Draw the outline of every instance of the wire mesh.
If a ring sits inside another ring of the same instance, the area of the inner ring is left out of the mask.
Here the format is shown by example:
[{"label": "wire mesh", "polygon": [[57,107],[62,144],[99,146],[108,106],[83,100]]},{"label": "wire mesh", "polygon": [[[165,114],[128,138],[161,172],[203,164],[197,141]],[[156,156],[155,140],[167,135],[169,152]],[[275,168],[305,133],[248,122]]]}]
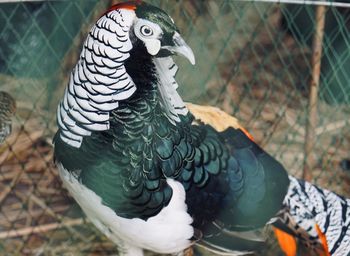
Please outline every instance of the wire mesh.
[{"label": "wire mesh", "polygon": [[[9,255],[99,255],[112,254],[116,249],[114,245],[96,231],[92,225],[84,219],[82,212],[61,186],[52,157],[52,138],[56,130],[55,115],[56,107],[66,85],[68,76],[80,53],[80,48],[89,28],[104,10],[115,1],[77,0],[69,1],[0,3],[0,90],[10,93],[17,102],[17,111],[13,121],[12,133],[0,147],[0,254]],[[147,0],[168,12],[174,19],[184,37],[195,53],[197,65],[193,67],[180,58],[175,57],[180,70],[177,76],[180,93],[186,101],[217,106],[238,118],[241,122],[254,136],[257,142],[284,164],[289,173],[301,178],[305,157],[304,150],[306,127],[309,117],[308,106],[310,89],[312,44],[316,24],[315,13],[317,6],[301,4],[283,4],[255,1],[211,0],[204,1],[184,0]],[[350,8],[327,6],[317,110],[318,121],[314,131],[316,138],[312,148],[313,166],[311,166],[312,182],[350,198],[349,150],[350,146],[349,124],[350,84]],[[272,243],[259,255],[278,255],[278,249]]]}]

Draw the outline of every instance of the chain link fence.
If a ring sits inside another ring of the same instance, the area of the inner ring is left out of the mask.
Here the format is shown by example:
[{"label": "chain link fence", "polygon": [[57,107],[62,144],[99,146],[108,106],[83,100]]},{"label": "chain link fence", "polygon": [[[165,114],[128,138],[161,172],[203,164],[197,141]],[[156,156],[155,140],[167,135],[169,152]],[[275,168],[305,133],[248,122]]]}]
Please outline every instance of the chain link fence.
[{"label": "chain link fence", "polygon": [[[346,196],[350,197],[349,151],[350,147],[349,118],[350,112],[350,1],[344,1],[343,7],[335,7],[335,2],[325,8],[325,22],[323,27],[316,17],[317,5],[279,3],[256,1],[210,0],[203,1],[187,0],[148,0],[169,13],[174,19],[182,34],[196,55],[196,66],[192,66],[182,59],[175,57],[180,69],[177,78],[180,85],[179,91],[186,101],[219,107],[238,118],[264,148],[282,162],[290,174],[301,178],[306,170],[312,182]],[[87,32],[91,25],[107,7],[118,1],[77,0],[73,1],[49,1],[0,3],[0,90],[10,93],[16,101],[17,109],[13,122],[12,133],[0,147],[0,255],[109,255],[116,251],[115,246],[97,232],[91,224],[85,220],[79,208],[61,186],[53,161],[51,141],[56,129],[55,114],[57,104],[67,83],[68,75],[79,55],[81,46]],[[317,37],[321,45],[322,55],[319,75],[314,73],[316,63],[310,62],[317,52],[312,46]],[[260,255],[279,255],[276,246],[268,246]],[[310,90],[314,75],[320,79],[319,85]],[[318,100],[310,108],[310,94]],[[315,32],[317,28],[324,33],[323,39]],[[306,143],[312,150],[305,154]]]}]

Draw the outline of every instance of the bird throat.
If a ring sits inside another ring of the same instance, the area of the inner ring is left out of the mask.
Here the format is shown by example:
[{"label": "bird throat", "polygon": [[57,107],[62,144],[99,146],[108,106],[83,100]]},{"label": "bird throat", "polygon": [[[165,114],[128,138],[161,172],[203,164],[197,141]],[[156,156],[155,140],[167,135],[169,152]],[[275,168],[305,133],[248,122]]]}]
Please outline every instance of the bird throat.
[{"label": "bird throat", "polygon": [[[137,89],[135,96],[139,94],[145,94],[147,90],[156,90],[157,102],[165,113],[169,121],[174,125],[178,122],[180,122],[180,115],[187,116],[188,110],[177,91],[178,85],[175,79],[178,68],[171,56],[163,57],[152,57],[146,54],[146,49],[140,42],[130,53],[130,58],[125,63],[126,70],[133,80],[136,85]],[[141,97],[145,97],[145,95],[140,95]]]}]

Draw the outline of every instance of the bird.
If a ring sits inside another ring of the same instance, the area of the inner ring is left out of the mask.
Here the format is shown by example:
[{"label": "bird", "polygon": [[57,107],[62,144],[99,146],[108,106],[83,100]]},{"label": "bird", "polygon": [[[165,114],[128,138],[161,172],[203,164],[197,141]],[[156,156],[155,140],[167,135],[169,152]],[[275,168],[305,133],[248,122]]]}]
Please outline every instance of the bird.
[{"label": "bird", "polygon": [[261,229],[269,225],[273,227],[282,250],[288,256],[296,255],[299,242],[320,255],[346,255],[350,253],[350,200],[300,179],[290,176],[282,165],[255,142],[253,136],[233,117],[216,108],[185,103],[177,91],[179,85],[175,79],[178,68],[172,57],[177,54],[186,58],[195,65],[195,55],[182,36],[173,19],[162,9],[142,1],[131,1],[113,5],[98,19],[89,32],[85,41],[78,61],[70,74],[69,81],[57,109],[57,119],[58,129],[53,139],[54,149],[54,160],[63,184],[82,209],[90,221],[108,238],[117,245],[120,255],[142,256],[143,250],[176,255],[180,255],[194,244],[201,246],[212,252],[228,255],[241,255],[257,250],[263,246],[265,240],[261,236]]},{"label": "bird", "polygon": [[8,93],[4,91],[0,91],[0,146],[10,134],[12,129],[12,117],[14,116],[16,109],[16,103],[13,97]]}]

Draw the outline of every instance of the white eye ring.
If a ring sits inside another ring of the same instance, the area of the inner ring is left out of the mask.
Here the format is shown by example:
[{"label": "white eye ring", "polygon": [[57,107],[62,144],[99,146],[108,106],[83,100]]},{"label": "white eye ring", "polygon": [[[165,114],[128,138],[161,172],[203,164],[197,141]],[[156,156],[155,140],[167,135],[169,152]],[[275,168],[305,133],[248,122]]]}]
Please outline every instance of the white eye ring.
[{"label": "white eye ring", "polygon": [[147,25],[143,25],[142,27],[141,25],[140,31],[143,36],[152,36],[153,34],[153,30]]}]

